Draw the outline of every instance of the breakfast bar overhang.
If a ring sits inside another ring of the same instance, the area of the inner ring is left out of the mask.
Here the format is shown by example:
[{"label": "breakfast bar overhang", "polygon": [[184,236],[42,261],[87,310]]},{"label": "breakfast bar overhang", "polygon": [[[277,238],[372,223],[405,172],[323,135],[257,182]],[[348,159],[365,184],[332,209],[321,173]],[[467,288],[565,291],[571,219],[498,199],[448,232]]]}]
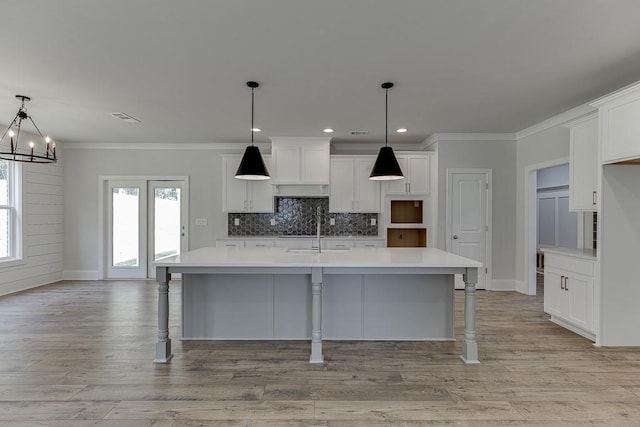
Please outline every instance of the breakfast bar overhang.
[{"label": "breakfast bar overhang", "polygon": [[[465,283],[464,320],[464,335],[461,358],[466,364],[479,363],[475,324],[475,284],[482,263],[434,248],[356,248],[345,251],[340,250],[316,252],[273,248],[224,248],[202,248],[162,260],[156,267],[158,286],[158,335],[154,363],[167,363],[172,357],[168,325],[169,313],[169,283],[174,272],[182,274],[183,286],[182,317],[183,339],[266,339],[254,331],[268,327],[280,331],[272,339],[311,339],[310,363],[323,363],[322,344],[324,323],[330,339],[420,340],[441,339],[453,340],[453,318],[454,275],[461,274]],[[258,325],[245,334],[245,329],[228,329],[229,324],[248,322],[251,317],[250,325]],[[302,323],[302,333],[282,331],[290,328]],[[357,315],[350,316],[349,325],[340,316],[355,310]],[[336,337],[343,330],[355,330],[354,334]],[[310,334],[303,333],[307,318]],[[336,327],[335,316],[341,319]],[[356,289],[351,294],[344,289]]]}]

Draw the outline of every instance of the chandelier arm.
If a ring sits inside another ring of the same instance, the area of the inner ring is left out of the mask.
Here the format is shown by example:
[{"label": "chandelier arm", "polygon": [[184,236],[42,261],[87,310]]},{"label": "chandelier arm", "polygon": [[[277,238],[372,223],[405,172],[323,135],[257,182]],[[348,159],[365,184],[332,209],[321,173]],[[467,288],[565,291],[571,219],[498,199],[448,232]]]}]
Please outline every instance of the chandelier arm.
[{"label": "chandelier arm", "polygon": [[4,138],[7,134],[11,128],[16,122],[17,118],[18,120],[18,115],[17,113],[13,120],[5,130],[1,138],[0,136],[0,141],[4,139]]},{"label": "chandelier arm", "polygon": [[45,138],[43,134],[42,134],[40,130],[33,120],[31,116],[28,116],[29,119],[37,131],[40,136],[44,139]]}]

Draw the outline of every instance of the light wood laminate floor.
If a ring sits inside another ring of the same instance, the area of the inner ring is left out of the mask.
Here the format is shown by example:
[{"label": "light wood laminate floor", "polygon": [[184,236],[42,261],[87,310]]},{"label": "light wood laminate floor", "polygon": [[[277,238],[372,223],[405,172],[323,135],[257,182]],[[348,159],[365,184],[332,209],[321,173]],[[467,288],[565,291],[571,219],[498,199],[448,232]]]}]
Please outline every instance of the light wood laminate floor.
[{"label": "light wood laminate floor", "polygon": [[512,292],[478,292],[477,326],[481,365],[464,365],[458,357],[461,347],[463,294],[457,291],[457,342],[325,342],[325,364],[308,364],[309,341],[234,342],[179,342],[180,286],[173,281],[170,292],[171,315],[170,326],[175,356],[170,364],[153,364],[156,323],[157,286],[154,282],[136,281],[77,282],[54,284],[0,298],[0,426],[265,426],[377,426],[458,425],[463,426],[564,425],[640,426],[640,348],[597,348],[589,341],[549,322],[542,310],[542,296],[531,297]]}]

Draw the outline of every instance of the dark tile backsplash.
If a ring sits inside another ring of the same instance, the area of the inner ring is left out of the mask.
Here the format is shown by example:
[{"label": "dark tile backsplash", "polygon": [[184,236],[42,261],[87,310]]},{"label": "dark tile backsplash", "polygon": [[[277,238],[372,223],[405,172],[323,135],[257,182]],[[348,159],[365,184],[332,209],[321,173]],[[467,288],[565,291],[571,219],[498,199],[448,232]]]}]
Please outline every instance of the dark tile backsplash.
[{"label": "dark tile backsplash", "polygon": [[[316,235],[316,207],[320,205],[322,210],[321,233],[325,236],[378,236],[378,225],[371,225],[371,219],[375,219],[378,224],[378,213],[328,213],[329,203],[328,198],[311,198],[275,197],[276,213],[228,213],[228,236],[245,236]],[[238,218],[241,225],[235,226],[233,221]],[[335,219],[335,225],[330,225],[330,218]],[[275,219],[275,225],[271,225],[271,219]]]}]

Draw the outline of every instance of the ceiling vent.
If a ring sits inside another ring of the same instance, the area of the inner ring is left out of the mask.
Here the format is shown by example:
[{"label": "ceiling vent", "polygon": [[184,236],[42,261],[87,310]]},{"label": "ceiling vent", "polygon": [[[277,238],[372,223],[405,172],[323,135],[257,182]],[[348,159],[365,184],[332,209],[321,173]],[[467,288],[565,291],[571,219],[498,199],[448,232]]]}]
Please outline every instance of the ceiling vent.
[{"label": "ceiling vent", "polygon": [[362,130],[360,131],[350,131],[350,135],[355,135],[353,136],[362,135],[366,135],[370,132]]},{"label": "ceiling vent", "polygon": [[114,112],[109,114],[113,117],[116,118],[128,123],[141,123],[141,121],[125,113],[121,112]]}]

